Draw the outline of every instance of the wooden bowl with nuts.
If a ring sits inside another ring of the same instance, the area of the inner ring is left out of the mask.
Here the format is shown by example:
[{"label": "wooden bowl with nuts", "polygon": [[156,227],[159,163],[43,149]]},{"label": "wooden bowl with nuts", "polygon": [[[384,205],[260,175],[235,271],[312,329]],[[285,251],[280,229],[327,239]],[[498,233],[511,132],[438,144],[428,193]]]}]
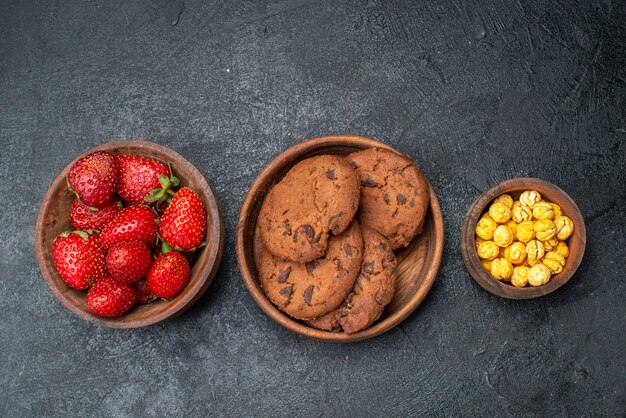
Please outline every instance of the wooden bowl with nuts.
[{"label": "wooden bowl with nuts", "polygon": [[560,188],[544,180],[533,178],[516,178],[502,182],[483,193],[469,208],[462,226],[460,243],[465,265],[473,279],[482,287],[493,294],[510,299],[529,299],[547,295],[564,285],[574,274],[582,261],[586,244],[586,231],[583,216],[572,198]]}]

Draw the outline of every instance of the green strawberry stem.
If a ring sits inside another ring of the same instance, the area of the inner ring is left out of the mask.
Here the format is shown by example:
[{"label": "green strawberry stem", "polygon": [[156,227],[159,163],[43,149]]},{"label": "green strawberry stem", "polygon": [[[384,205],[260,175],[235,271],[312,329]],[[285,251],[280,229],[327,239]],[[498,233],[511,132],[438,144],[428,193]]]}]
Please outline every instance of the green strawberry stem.
[{"label": "green strawberry stem", "polygon": [[79,235],[84,241],[88,240],[90,234],[92,234],[96,232],[95,230],[85,230],[83,231],[79,230],[75,230],[73,231],[66,231],[60,234],[61,237],[66,238],[71,234],[73,233]]},{"label": "green strawberry stem", "polygon": [[173,175],[173,173],[170,165],[168,162],[168,166],[170,173],[170,177],[160,174],[159,173],[158,178],[161,188],[151,190],[148,194],[144,199],[147,202],[151,203],[156,202],[160,202],[156,205],[160,206],[161,203],[166,200],[168,194],[174,196],[175,192],[171,190],[171,187],[177,187],[180,183],[180,179]]}]

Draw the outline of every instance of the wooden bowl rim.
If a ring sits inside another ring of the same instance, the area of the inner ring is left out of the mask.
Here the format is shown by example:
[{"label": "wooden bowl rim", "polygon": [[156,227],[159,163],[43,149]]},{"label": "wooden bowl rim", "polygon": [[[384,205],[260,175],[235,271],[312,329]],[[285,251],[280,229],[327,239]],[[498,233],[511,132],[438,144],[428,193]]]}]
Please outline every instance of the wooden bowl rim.
[{"label": "wooden bowl rim", "polygon": [[[90,149],[77,156],[65,166],[49,186],[41,202],[35,225],[35,245],[36,255],[40,271],[47,285],[59,301],[69,310],[82,319],[106,327],[120,329],[128,329],[141,328],[161,323],[181,314],[195,303],[205,292],[215,277],[222,257],[224,242],[224,224],[220,206],[214,191],[201,172],[190,162],[179,153],[165,146],[145,140],[115,140],[100,145]],[[203,190],[207,197],[208,201],[204,202],[212,223],[206,227],[214,230],[211,241],[207,243],[205,251],[210,251],[209,257],[202,268],[195,273],[201,277],[194,285],[190,292],[186,292],[182,298],[169,301],[165,309],[152,317],[142,319],[130,320],[125,316],[117,318],[110,318],[100,317],[84,311],[76,306],[65,294],[71,288],[60,289],[57,285],[46,265],[46,259],[51,256],[50,249],[46,252],[43,243],[45,218],[50,205],[44,205],[49,199],[57,188],[64,186],[70,167],[80,158],[96,151],[112,151],[121,148],[130,148],[147,149],[168,155],[170,160],[179,164],[183,163],[188,166],[195,180],[199,183],[198,188]]]},{"label": "wooden bowl rim", "polygon": [[[583,258],[586,245],[586,229],[583,216],[575,202],[567,193],[557,186],[545,180],[525,177],[505,180],[490,188],[477,198],[469,208],[462,224],[460,245],[465,265],[472,278],[483,288],[491,293],[504,298],[513,299],[530,299],[544,296],[558,289],[568,282],[577,270]],[[536,287],[528,286],[521,289],[494,279],[483,267],[475,249],[475,228],[479,218],[491,201],[501,194],[533,189],[548,197],[548,201],[553,201],[549,195],[557,196],[568,204],[569,208],[563,210],[564,214],[573,220],[575,227],[575,232],[569,239],[579,239],[578,251],[569,255],[564,270],[560,273],[553,276],[547,284]]]},{"label": "wooden bowl rim", "polygon": [[252,270],[247,262],[245,237],[247,218],[259,200],[263,198],[268,191],[263,191],[264,185],[269,184],[269,178],[274,172],[278,172],[283,166],[282,162],[287,160],[290,165],[297,158],[321,147],[330,147],[335,146],[365,148],[375,147],[388,149],[398,153],[400,152],[388,145],[367,137],[352,135],[335,134],[321,136],[306,140],[287,149],[275,157],[271,162],[266,165],[253,182],[242,205],[238,220],[236,243],[237,259],[244,283],[253,298],[265,313],[282,326],[290,330],[306,337],[322,341],[343,343],[354,342],[374,337],[395,327],[413,312],[419,305],[428,293],[436,278],[442,261],[444,242],[444,227],[442,210],[436,195],[429,183],[430,195],[430,204],[428,216],[432,215],[435,245],[435,252],[433,257],[425,262],[423,270],[427,272],[421,285],[409,301],[398,311],[364,330],[353,334],[336,333],[315,329],[297,321],[284,314],[270,302],[257,284]]}]

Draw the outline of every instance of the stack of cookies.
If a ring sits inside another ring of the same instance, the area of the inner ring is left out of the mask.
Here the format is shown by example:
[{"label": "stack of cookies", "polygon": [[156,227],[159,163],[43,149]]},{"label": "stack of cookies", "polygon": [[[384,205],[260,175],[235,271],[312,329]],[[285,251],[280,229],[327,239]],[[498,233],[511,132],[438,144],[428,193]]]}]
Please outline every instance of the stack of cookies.
[{"label": "stack of cookies", "polygon": [[392,299],[396,286],[395,270],[397,262],[393,251],[408,246],[415,236],[421,233],[429,203],[429,186],[423,174],[409,158],[386,149],[371,148],[345,156],[321,155],[306,159],[293,166],[281,181],[269,191],[260,210],[255,237],[255,253],[261,286],[268,299],[281,311],[318,329],[337,332],[355,333],[368,327],[379,318],[385,307]]}]

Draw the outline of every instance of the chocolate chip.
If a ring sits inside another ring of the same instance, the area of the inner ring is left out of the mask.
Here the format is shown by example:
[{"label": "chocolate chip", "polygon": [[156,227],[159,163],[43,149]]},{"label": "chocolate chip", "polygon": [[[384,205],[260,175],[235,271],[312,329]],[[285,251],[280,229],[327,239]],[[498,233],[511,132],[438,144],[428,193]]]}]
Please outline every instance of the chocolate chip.
[{"label": "chocolate chip", "polygon": [[320,261],[318,260],[314,260],[314,261],[307,263],[306,266],[307,271],[311,274],[319,267],[320,263]]},{"label": "chocolate chip", "polygon": [[312,297],[314,289],[314,286],[312,285],[308,287],[307,287],[304,292],[304,298],[306,303],[310,306],[312,306],[311,300],[312,302]]},{"label": "chocolate chip", "polygon": [[298,241],[299,232],[302,231],[308,236],[310,242],[315,236],[315,232],[313,228],[309,225],[308,224],[304,224],[299,227],[296,231],[294,235],[294,242]]},{"label": "chocolate chip", "polygon": [[412,209],[415,205],[415,198],[412,198],[410,202],[410,206]]},{"label": "chocolate chip", "polygon": [[287,268],[279,273],[277,279],[279,283],[285,283],[288,278],[292,270],[292,268],[291,267],[287,267]]},{"label": "chocolate chip", "polygon": [[336,180],[336,177],[334,169],[328,169],[326,172],[326,174],[327,178],[332,180]]},{"label": "chocolate chip", "polygon": [[366,273],[370,274],[374,274],[375,272],[375,263],[374,261],[370,261],[363,264],[363,271]]},{"label": "chocolate chip", "polygon": [[343,311],[339,311],[337,314],[338,317],[345,317],[349,314],[347,312]]},{"label": "chocolate chip", "polygon": [[331,331],[334,332],[340,332],[342,329],[341,325],[335,322],[331,324]]},{"label": "chocolate chip", "polygon": [[379,186],[378,185],[378,183],[370,177],[367,178],[361,181],[361,186],[364,187],[370,187],[370,188]]},{"label": "chocolate chip", "polygon": [[341,307],[348,308],[352,308],[352,301],[354,294],[352,291],[343,302],[341,306]]},{"label": "chocolate chip", "polygon": [[344,252],[348,257],[352,257],[353,253],[353,247],[349,244],[345,244],[344,247]]},{"label": "chocolate chip", "polygon": [[346,214],[343,212],[338,212],[340,213],[334,215],[329,218],[329,225],[334,234],[335,232],[336,234],[338,227],[339,229],[339,224],[336,223],[336,221],[343,217]]},{"label": "chocolate chip", "polygon": [[362,290],[364,289],[363,280],[362,281],[363,276],[361,275],[359,275],[356,281],[356,285]]},{"label": "chocolate chip", "polygon": [[388,193],[386,191],[383,196],[385,203],[390,204],[390,198]]},{"label": "chocolate chip", "polygon": [[279,291],[280,294],[285,297],[288,298],[290,297],[293,291],[293,286],[286,286]]},{"label": "chocolate chip", "polygon": [[385,242],[381,242],[376,248],[377,248],[379,252],[384,252],[386,251],[388,247],[386,243]]},{"label": "chocolate chip", "polygon": [[350,161],[350,165],[351,165],[353,169],[357,169],[358,168],[358,164],[356,162],[352,161],[351,163]]},{"label": "chocolate chip", "polygon": [[292,235],[292,232],[290,224],[287,222],[283,222],[283,231],[282,235],[284,236],[288,235]]},{"label": "chocolate chip", "polygon": [[397,201],[400,205],[404,205],[406,202],[406,198],[403,194],[399,193],[398,193],[397,197]]}]

